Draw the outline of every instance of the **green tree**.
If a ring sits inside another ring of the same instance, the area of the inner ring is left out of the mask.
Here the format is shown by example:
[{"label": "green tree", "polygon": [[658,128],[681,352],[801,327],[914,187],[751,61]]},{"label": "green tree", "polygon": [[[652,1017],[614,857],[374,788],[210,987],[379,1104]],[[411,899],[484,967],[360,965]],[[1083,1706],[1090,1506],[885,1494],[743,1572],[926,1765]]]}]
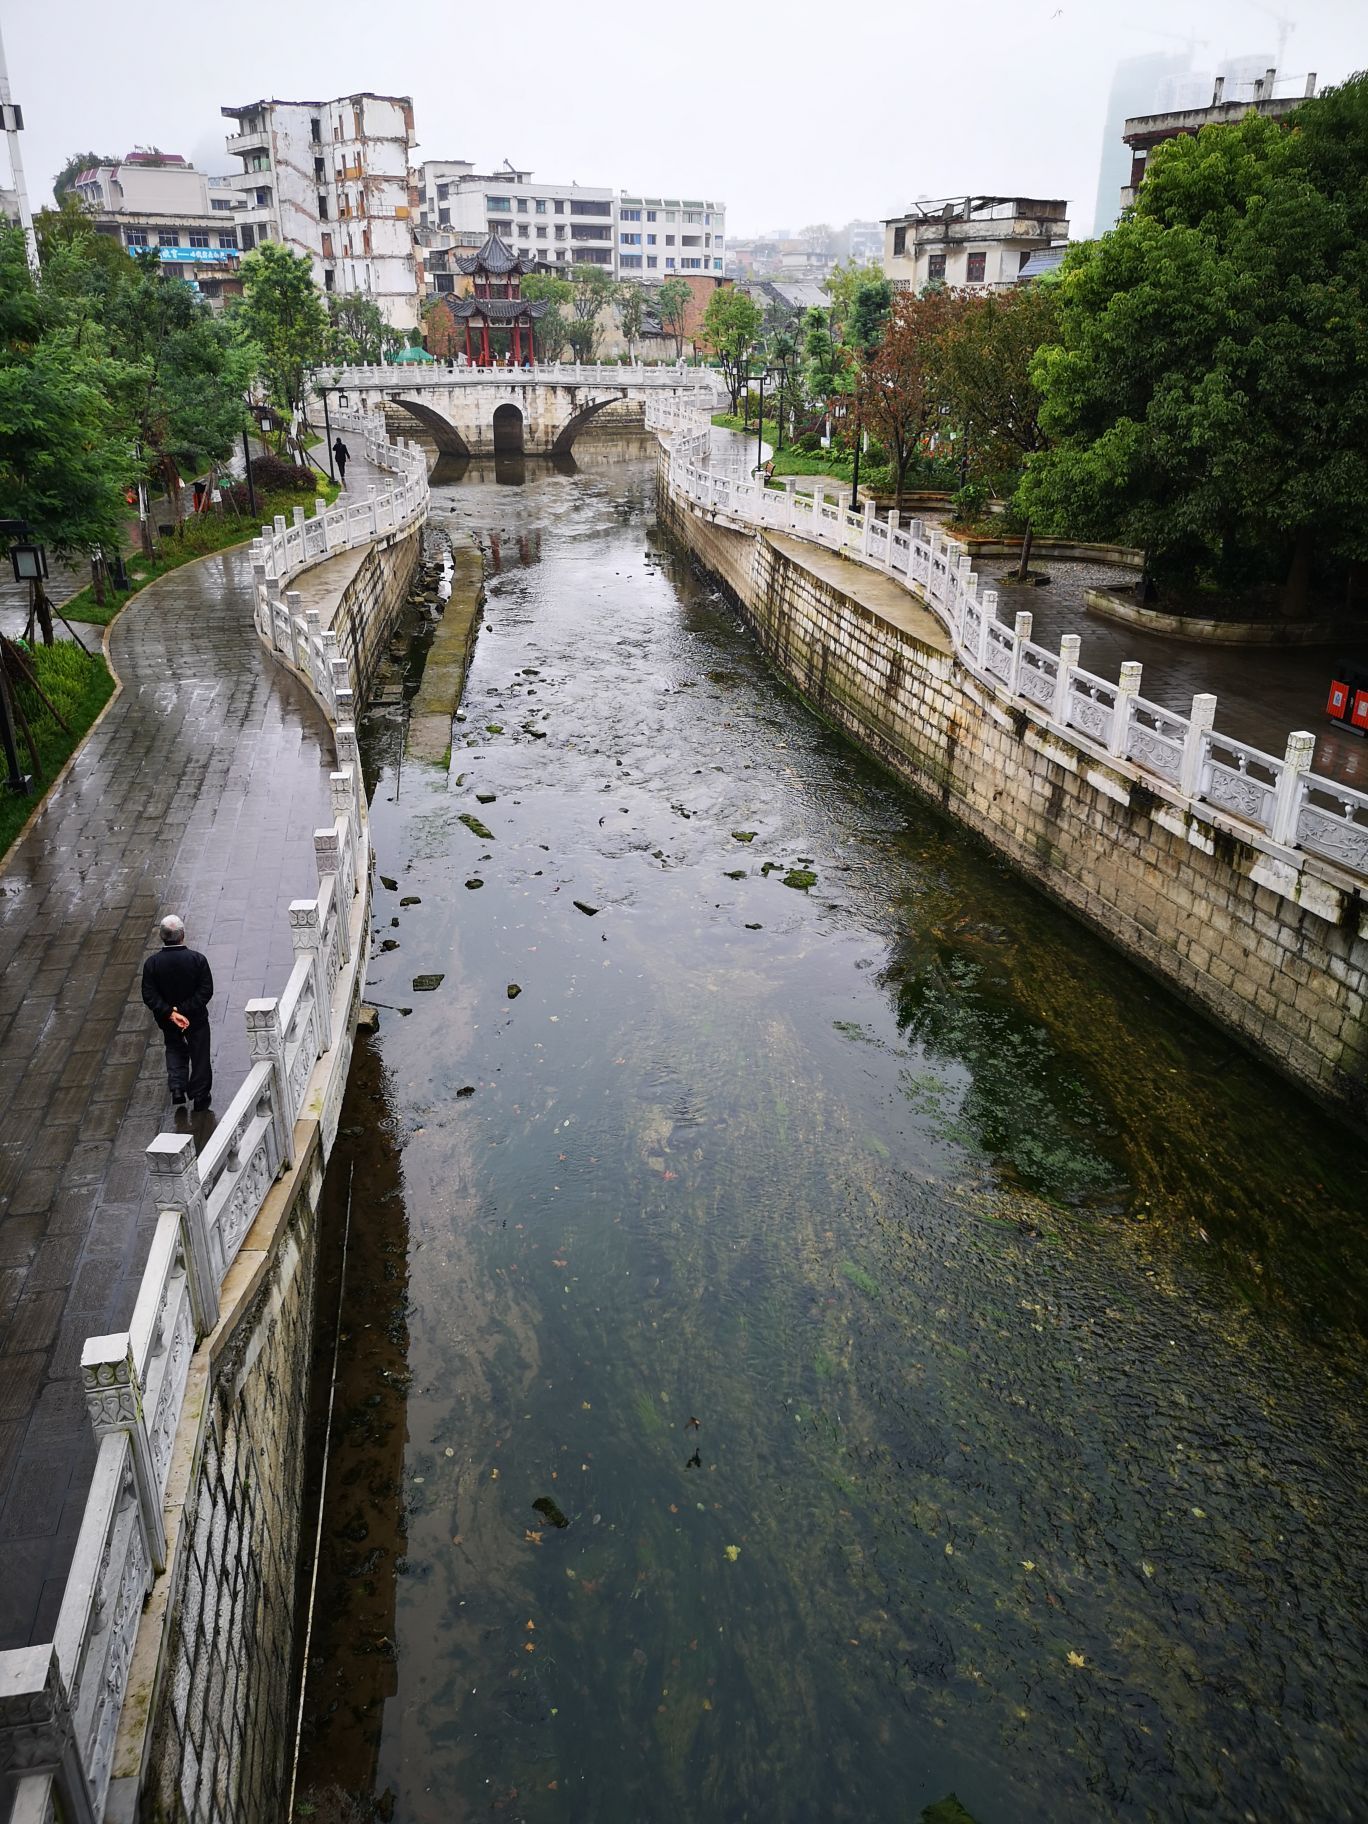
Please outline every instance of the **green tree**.
[{"label": "green tree", "polygon": [[389,340],[398,333],[390,331],[378,307],[372,299],[358,293],[334,294],[327,298],[326,305],[329,322],[328,360],[345,365],[352,364],[370,365],[379,363],[386,352]]},{"label": "green tree", "polygon": [[537,358],[545,363],[558,361],[569,337],[565,312],[574,297],[573,287],[568,280],[549,273],[530,273],[521,282],[521,296],[534,301],[545,301],[552,306],[534,325],[534,336]]},{"label": "green tree", "polygon": [[277,242],[267,242],[242,261],[243,296],[233,309],[230,317],[243,345],[255,348],[257,375],[264,381],[273,404],[289,417],[303,402],[309,370],[328,356],[329,320],[307,256],[293,254]]},{"label": "green tree", "polygon": [[737,409],[747,364],[756,348],[762,321],[762,312],[749,296],[732,288],[719,288],[712,293],[702,319],[700,339],[719,362],[730,397],[733,415]]},{"label": "green tree", "polygon": [[681,358],[692,292],[687,282],[680,278],[667,278],[659,287],[655,300],[662,327],[674,340],[676,358]]},{"label": "green tree", "polygon": [[[1052,284],[1030,284],[1009,290],[965,299],[945,338],[943,373],[946,405],[965,441],[967,475],[1001,493],[1015,486],[1026,463],[1046,447],[1047,439],[1040,421],[1042,395],[1032,373],[1037,350],[1055,339],[1059,318],[1059,288]],[[1022,581],[1028,576],[1032,533],[1029,515],[1024,526],[1019,575]]]},{"label": "green tree", "polygon": [[154,253],[134,261],[135,280],[110,294],[105,327],[126,366],[119,394],[123,419],[141,447],[150,473],[159,478],[179,519],[182,480],[226,459],[246,424],[244,400],[257,366],[256,351],[239,341],[226,319],[214,315],[186,282],[161,270]]},{"label": "green tree", "polygon": [[635,344],[642,335],[644,308],[644,290],[639,282],[632,280],[622,281],[618,291],[618,312],[620,327],[628,345],[628,358],[634,358]]},{"label": "green tree", "polygon": [[613,302],[616,286],[607,268],[592,264],[572,266],[570,274],[571,291],[570,314],[566,324],[566,333],[576,360],[587,363],[595,361],[601,329],[601,313]]},{"label": "green tree", "polygon": [[[118,548],[127,512],[123,492],[134,470],[130,440],[118,420],[115,402],[119,373],[101,350],[78,344],[61,314],[34,286],[22,233],[9,227],[0,232],[0,493],[8,516],[26,521],[35,539],[60,559],[73,560],[98,547]],[[33,599],[44,642],[53,643],[52,620],[42,583],[34,586]]]},{"label": "green tree", "polygon": [[856,288],[845,330],[846,341],[863,357],[871,354],[881,339],[888,321],[894,294],[890,282],[881,276],[861,279]]},{"label": "green tree", "polygon": [[1314,574],[1326,583],[1368,556],[1368,255],[1364,235],[1368,173],[1368,78],[1361,76],[1298,109],[1295,132],[1256,116],[1167,143],[1153,157],[1132,213],[1102,239],[1069,255],[1061,284],[1058,340],[1040,351],[1033,372],[1045,396],[1040,421],[1053,446],[1031,459],[1022,484],[1021,501],[1037,522],[1082,537],[1117,539],[1142,547],[1156,579],[1237,589],[1279,579],[1290,614],[1305,610]]},{"label": "green tree", "polygon": [[844,335],[845,329],[854,311],[857,299],[862,289],[872,286],[889,286],[878,262],[860,262],[852,259],[834,266],[821,285],[831,302],[830,307],[833,313],[833,330],[838,338]]}]

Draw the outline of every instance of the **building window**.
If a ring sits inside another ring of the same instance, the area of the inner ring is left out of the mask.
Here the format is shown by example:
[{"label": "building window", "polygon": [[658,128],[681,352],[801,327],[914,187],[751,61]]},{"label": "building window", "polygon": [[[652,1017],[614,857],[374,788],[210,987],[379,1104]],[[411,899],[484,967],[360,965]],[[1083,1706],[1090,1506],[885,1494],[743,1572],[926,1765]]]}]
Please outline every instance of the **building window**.
[{"label": "building window", "polygon": [[1019,253],[1019,271],[1024,270],[1031,256],[1031,250],[1025,249]]},{"label": "building window", "polygon": [[536,238],[543,241],[547,239],[547,228],[542,225],[538,225],[536,229]]},{"label": "building window", "polygon": [[439,207],[437,217],[439,226],[450,226],[450,207],[445,208]]},{"label": "building window", "polygon": [[321,244],[322,256],[324,260],[330,260],[334,258],[331,233],[322,233],[321,238]]},{"label": "building window", "polygon": [[221,249],[231,249],[236,250],[237,244],[235,236],[232,232],[220,232],[217,237],[218,245]]},{"label": "building window", "polygon": [[656,268],[658,264],[657,256],[647,254],[645,262],[647,268],[650,269]]},{"label": "building window", "polygon": [[437,201],[443,201],[449,198],[450,187],[448,183],[443,183],[439,182],[436,187]]},{"label": "building window", "polygon": [[324,273],[324,281],[325,291],[332,292],[335,290],[335,270],[331,267],[327,267]]},{"label": "building window", "polygon": [[580,199],[572,199],[572,213],[584,216],[610,217],[614,211],[611,202]]},{"label": "building window", "polygon": [[643,262],[642,254],[625,254],[620,257],[620,264],[623,269],[641,269]]},{"label": "building window", "polygon": [[526,214],[528,209],[527,200],[520,197],[517,201],[517,209],[519,213]]},{"label": "building window", "polygon": [[906,225],[899,225],[894,231],[892,252],[894,257],[904,257],[906,253],[906,240],[907,230]]},{"label": "building window", "polygon": [[558,241],[564,240],[565,236],[565,226],[557,224],[554,229],[554,238]]},{"label": "building window", "polygon": [[562,200],[555,200],[553,206],[555,214],[562,214],[564,211],[564,204]]},{"label": "building window", "polygon": [[623,208],[620,213],[620,219],[625,221],[640,222],[642,218],[642,213],[640,209],[629,209]]},{"label": "building window", "polygon": [[657,212],[654,210],[646,210],[646,220],[649,222],[654,222],[657,218]]},{"label": "building window", "polygon": [[454,275],[447,273],[438,273],[435,278],[435,285],[438,293],[452,293],[454,289]]},{"label": "building window", "polygon": [[[930,254],[928,261],[928,279],[933,281],[938,280],[944,280],[946,272],[946,257],[945,253]],[[895,252],[897,251],[895,235]],[[903,233],[900,229],[897,233]]]},{"label": "building window", "polygon": [[147,231],[130,229],[126,231],[126,244],[130,247],[146,247],[148,243]]},{"label": "building window", "polygon": [[210,240],[208,233],[204,231],[190,231],[188,235],[188,243],[191,248],[209,248]]},{"label": "building window", "polygon": [[255,202],[258,207],[269,207],[271,198],[269,189],[265,188],[259,188],[254,192]]},{"label": "building window", "polygon": [[675,212],[671,210],[664,213],[664,220],[668,223],[675,223]]},{"label": "building window", "polygon": [[700,258],[694,257],[684,257],[681,262],[683,268],[688,269],[700,269],[704,263]]},{"label": "building window", "polygon": [[675,258],[672,256],[666,256],[665,261],[665,266],[667,269],[671,269],[675,268],[676,264]]},{"label": "building window", "polygon": [[232,206],[231,202],[227,199],[215,198],[211,198],[211,209],[218,211],[228,211]]},{"label": "building window", "polygon": [[535,213],[544,215],[546,212],[546,203],[544,199],[536,199],[534,207]]},{"label": "building window", "polygon": [[720,272],[723,268],[723,261],[718,258],[714,258],[713,263],[713,269]]},{"label": "building window", "polygon": [[630,246],[640,246],[642,242],[642,237],[639,232],[633,233],[624,232],[620,234],[620,244]]},{"label": "building window", "polygon": [[986,258],[986,251],[969,252],[967,259],[966,279],[968,283],[983,283],[985,278]]},{"label": "building window", "polygon": [[320,220],[325,220],[329,219],[328,205],[326,194],[320,191],[317,195],[317,213]]},{"label": "building window", "polygon": [[508,197],[486,196],[486,206],[489,213],[499,212],[506,213],[511,213],[511,201]]},{"label": "building window", "polygon": [[675,236],[672,234],[665,234],[665,245],[670,246],[675,244]]},{"label": "building window", "polygon": [[178,247],[182,244],[179,232],[175,230],[163,230],[158,232],[158,245],[162,247]]}]

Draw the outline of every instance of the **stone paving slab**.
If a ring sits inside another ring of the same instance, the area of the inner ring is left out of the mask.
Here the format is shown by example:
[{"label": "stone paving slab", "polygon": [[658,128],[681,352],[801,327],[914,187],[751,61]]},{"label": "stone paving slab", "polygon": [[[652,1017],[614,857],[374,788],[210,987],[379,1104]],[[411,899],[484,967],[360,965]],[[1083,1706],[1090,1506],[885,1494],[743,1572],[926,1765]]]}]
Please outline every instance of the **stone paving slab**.
[{"label": "stone paving slab", "polygon": [[[0,1649],[50,1639],[94,1463],[94,1446],[78,1383],[84,1338],[127,1327],[155,1222],[147,1187],[145,1146],[172,1123],[161,1038],[140,1000],[140,972],[164,910],[181,912],[191,944],[208,954],[216,984],[211,1011],[216,1102],[223,1107],[249,1067],[243,1008],[247,998],[282,991],[293,963],[287,901],[316,891],[313,831],[331,821],[327,772],[336,764],[330,731],[308,692],[261,648],[253,627],[249,553],[241,548],[193,563],[151,584],[113,624],[109,652],[123,688],[0,872]],[[191,1118],[200,1145],[212,1130],[212,1114]],[[381,478],[354,462],[355,483]]]}]

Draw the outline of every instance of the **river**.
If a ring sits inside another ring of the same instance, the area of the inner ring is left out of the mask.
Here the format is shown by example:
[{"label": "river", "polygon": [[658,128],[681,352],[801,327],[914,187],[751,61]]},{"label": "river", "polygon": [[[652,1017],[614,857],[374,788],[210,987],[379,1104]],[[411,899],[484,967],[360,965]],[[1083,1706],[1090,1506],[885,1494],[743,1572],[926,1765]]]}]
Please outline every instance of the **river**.
[{"label": "river", "polygon": [[[652,465],[640,458],[470,474],[433,494],[433,528],[484,548],[489,592],[447,771],[396,764],[424,638],[418,618],[363,731],[379,870],[369,984],[383,1027],[359,1052],[325,1195],[331,1235],[350,1237],[297,1815],[318,1819],[667,1821],[918,1819],[1009,1824],[1101,1819],[1320,1820],[1358,1816],[1368,1782],[1364,1370],[1368,1177],[1363,1146],[829,732],[769,674],[747,631],[655,530]],[[336,1256],[319,1289],[325,1317],[338,1299]]]}]

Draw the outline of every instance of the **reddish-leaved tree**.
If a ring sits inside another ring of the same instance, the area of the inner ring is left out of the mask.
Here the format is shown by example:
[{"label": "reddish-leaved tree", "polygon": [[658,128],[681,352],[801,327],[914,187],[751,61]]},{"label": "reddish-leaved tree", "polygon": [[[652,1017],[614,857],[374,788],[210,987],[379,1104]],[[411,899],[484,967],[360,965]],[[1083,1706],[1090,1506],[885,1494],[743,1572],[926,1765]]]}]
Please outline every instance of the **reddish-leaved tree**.
[{"label": "reddish-leaved tree", "polygon": [[963,294],[940,287],[920,294],[896,294],[881,342],[859,365],[856,386],[856,403],[861,427],[884,445],[894,466],[897,500],[900,504],[907,468],[945,409],[944,352],[947,335],[966,307]]}]

